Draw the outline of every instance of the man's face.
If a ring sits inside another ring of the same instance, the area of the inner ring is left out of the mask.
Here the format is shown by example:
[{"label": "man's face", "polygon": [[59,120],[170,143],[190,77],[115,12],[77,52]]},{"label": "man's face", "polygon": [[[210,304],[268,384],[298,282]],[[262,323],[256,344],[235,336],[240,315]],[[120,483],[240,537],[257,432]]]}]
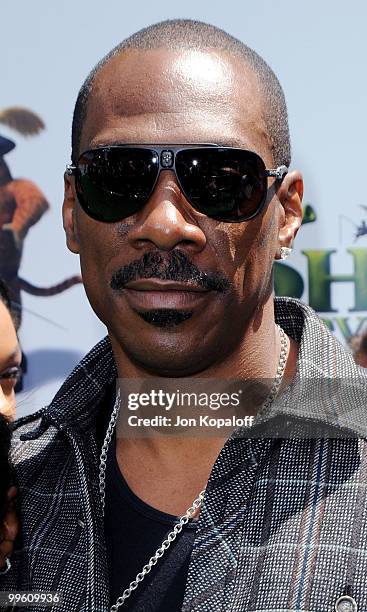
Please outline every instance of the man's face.
[{"label": "man's face", "polygon": [[[279,244],[278,237],[280,225],[284,222],[284,210],[275,193],[273,179],[269,179],[268,206],[252,221],[237,223],[218,222],[194,210],[182,194],[171,170],[161,171],[157,185],[149,201],[141,211],[117,223],[102,223],[89,218],[77,203],[72,180],[67,179],[64,207],[64,223],[70,249],[79,253],[84,284],[91,304],[97,315],[107,326],[113,345],[118,346],[130,360],[157,375],[179,376],[197,373],[229,355],[240,342],[250,321],[254,325],[260,324],[263,305],[272,293],[272,264]],[[262,100],[256,76],[239,60],[220,53],[156,50],[148,51],[132,50],[114,58],[98,74],[90,98],[81,141],[81,151],[99,146],[125,143],[144,144],[196,144],[211,143],[240,147],[257,152],[264,160],[267,167],[273,167],[270,145],[263,119]],[[206,273],[213,281],[214,290],[188,291],[171,284],[178,279],[181,265],[195,290],[195,274]],[[133,264],[138,272],[138,281],[121,287],[110,281]]]}]

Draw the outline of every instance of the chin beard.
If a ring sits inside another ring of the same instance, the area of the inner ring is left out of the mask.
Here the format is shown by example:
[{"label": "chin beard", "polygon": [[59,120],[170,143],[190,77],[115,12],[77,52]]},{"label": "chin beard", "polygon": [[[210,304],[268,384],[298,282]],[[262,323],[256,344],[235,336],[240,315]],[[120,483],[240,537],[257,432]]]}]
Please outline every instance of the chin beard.
[{"label": "chin beard", "polygon": [[164,328],[177,326],[191,317],[193,313],[192,311],[178,311],[174,309],[155,309],[157,310],[139,311],[137,313],[143,320],[152,325],[158,327]]}]

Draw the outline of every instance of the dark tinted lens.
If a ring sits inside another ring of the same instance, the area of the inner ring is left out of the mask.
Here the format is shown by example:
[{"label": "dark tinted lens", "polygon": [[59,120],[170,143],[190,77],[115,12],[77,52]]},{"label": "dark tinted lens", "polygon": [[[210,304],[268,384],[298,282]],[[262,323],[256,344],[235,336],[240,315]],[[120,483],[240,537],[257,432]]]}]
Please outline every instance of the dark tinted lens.
[{"label": "dark tinted lens", "polygon": [[225,221],[239,221],[250,218],[260,210],[265,200],[267,189],[267,181],[265,167],[261,158],[253,152],[243,150],[214,148],[208,149],[191,149],[178,152],[176,158],[176,169],[183,191],[194,207],[208,216]]},{"label": "dark tinted lens", "polygon": [[151,193],[157,177],[159,164],[159,157],[153,150],[110,147],[97,149],[85,152],[80,158],[77,165],[76,180],[76,188],[81,207],[92,217],[98,220],[108,222],[115,222],[134,214],[145,204]]}]

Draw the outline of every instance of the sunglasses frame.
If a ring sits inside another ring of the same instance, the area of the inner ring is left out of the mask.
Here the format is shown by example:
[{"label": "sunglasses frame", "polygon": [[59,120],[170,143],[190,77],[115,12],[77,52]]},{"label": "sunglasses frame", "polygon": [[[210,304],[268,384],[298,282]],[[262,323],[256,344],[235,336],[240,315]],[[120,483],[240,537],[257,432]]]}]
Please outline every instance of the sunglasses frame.
[{"label": "sunglasses frame", "polygon": [[[273,169],[267,169],[264,160],[256,152],[249,150],[236,147],[228,147],[210,143],[202,144],[164,144],[154,145],[146,143],[143,144],[127,143],[122,144],[108,145],[102,145],[87,150],[80,154],[76,164],[68,164],[65,171],[67,175],[77,177],[79,163],[83,156],[91,152],[102,151],[114,149],[146,149],[157,155],[158,159],[158,164],[157,175],[151,190],[146,201],[141,208],[143,208],[153,194],[162,170],[169,170],[175,173],[176,180],[185,198],[194,209],[202,214],[206,214],[198,208],[192,203],[185,190],[176,171],[176,155],[182,151],[197,149],[217,149],[225,151],[231,151],[251,154],[252,157],[256,157],[260,162],[264,170],[264,178],[274,178],[278,181],[282,181],[289,170],[287,166],[283,165]],[[250,220],[260,214],[264,207],[267,197],[268,187],[266,187],[264,197],[255,212],[247,216],[243,215],[240,219],[224,220],[211,215],[205,215],[209,217],[225,223],[237,223]],[[123,217],[117,221],[105,221],[93,215],[81,204],[84,211],[91,217],[101,222],[110,223],[118,222],[127,217]],[[77,188],[77,194],[80,202],[80,195]]]}]

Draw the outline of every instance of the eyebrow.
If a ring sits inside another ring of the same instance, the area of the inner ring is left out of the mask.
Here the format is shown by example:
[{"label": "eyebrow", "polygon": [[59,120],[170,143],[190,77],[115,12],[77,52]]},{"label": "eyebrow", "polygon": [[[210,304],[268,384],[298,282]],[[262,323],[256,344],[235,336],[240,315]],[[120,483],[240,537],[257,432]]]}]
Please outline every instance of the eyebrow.
[{"label": "eyebrow", "polygon": [[[175,143],[145,143],[141,143],[123,142],[120,140],[118,141],[113,141],[91,142],[90,148],[99,148],[122,145],[136,144],[157,146],[166,145],[170,145],[174,146]],[[237,139],[231,139],[227,140],[219,139],[211,139],[209,144],[214,144],[222,147],[226,147],[239,148],[243,149],[247,147],[243,142]],[[210,140],[206,139],[206,141],[201,143],[197,142],[184,143],[177,143],[178,145],[187,146],[191,144],[208,144]]]},{"label": "eyebrow", "polygon": [[224,140],[218,139],[220,140],[216,140],[216,144],[222,147],[226,147],[241,148],[241,149],[246,148],[246,146],[242,141],[235,139]]}]

